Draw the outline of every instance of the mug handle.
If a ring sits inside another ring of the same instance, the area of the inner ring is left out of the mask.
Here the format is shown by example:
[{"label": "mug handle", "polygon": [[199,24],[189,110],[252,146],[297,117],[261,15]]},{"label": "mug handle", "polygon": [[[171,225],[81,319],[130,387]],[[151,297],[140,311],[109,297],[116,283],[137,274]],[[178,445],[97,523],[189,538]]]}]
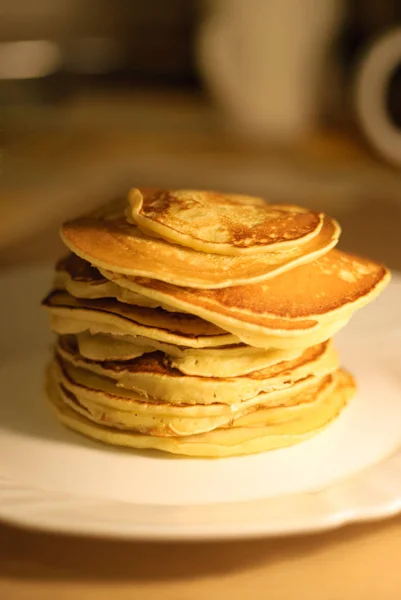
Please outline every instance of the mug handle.
[{"label": "mug handle", "polygon": [[401,27],[397,27],[381,35],[368,49],[362,57],[356,71],[353,95],[353,102],[359,125],[371,145],[384,157],[391,162],[400,165],[401,161],[401,131],[392,121],[391,116],[387,108],[386,101],[390,80],[397,67],[401,67]]}]

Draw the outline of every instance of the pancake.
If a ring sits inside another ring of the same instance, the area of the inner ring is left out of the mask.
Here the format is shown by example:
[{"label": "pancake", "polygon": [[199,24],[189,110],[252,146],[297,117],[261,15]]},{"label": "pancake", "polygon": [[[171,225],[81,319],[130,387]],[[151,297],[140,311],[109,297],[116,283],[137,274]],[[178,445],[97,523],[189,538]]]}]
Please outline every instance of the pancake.
[{"label": "pancake", "polygon": [[51,376],[57,384],[62,399],[70,406],[82,414],[88,414],[88,418],[100,424],[108,424],[120,429],[127,429],[159,436],[175,436],[190,435],[232,425],[252,412],[265,408],[272,411],[272,420],[285,420],[285,414],[292,418],[292,408],[314,403],[321,395],[333,390],[335,381],[335,374],[330,374],[323,377],[308,378],[298,382],[290,388],[261,393],[237,405],[226,405],[219,403],[208,405],[177,405],[160,402],[154,399],[148,401],[135,391],[119,388],[108,379],[80,368],[75,367],[57,359],[50,366]]},{"label": "pancake", "polygon": [[132,304],[151,308],[160,306],[160,303],[147,297],[117,286],[100,274],[98,270],[87,262],[75,255],[71,253],[57,262],[55,277],[53,283],[53,288],[57,290],[64,290],[74,297],[86,299],[114,298],[124,303]]},{"label": "pancake", "polygon": [[87,331],[75,335],[76,343],[81,356],[90,360],[101,361],[109,360],[114,361],[130,361],[148,352],[154,352],[156,347],[148,346],[141,346],[135,343],[135,338],[129,338],[129,336],[116,336],[105,334],[92,334]]},{"label": "pancake", "polygon": [[160,308],[154,309],[124,304],[112,299],[83,300],[75,298],[64,291],[56,291],[51,293],[43,300],[43,305],[50,312],[52,329],[58,334],[74,334],[86,331],[94,333],[110,333],[116,335],[142,336],[153,339],[173,344],[196,348],[219,346],[239,343],[236,337],[205,321],[195,316],[176,313],[168,313]]},{"label": "pancake", "polygon": [[148,354],[126,363],[109,361],[99,362],[86,359],[81,356],[69,338],[60,338],[56,348],[56,355],[73,366],[85,369],[113,380],[121,387],[135,390],[147,398],[155,398],[160,402],[175,404],[210,404],[216,402],[224,404],[237,404],[260,393],[291,386],[295,382],[310,376],[322,376],[332,372],[338,368],[338,356],[329,342],[307,349],[298,358],[288,361],[284,361],[239,377],[229,378],[198,377],[185,375],[165,363],[163,354],[159,352]]},{"label": "pancake", "polygon": [[286,251],[262,252],[256,254],[235,256],[211,255],[145,235],[135,226],[127,222],[124,215],[125,201],[113,203],[88,215],[66,223],[61,227],[61,237],[68,248],[75,254],[97,267],[130,276],[148,277],[172,284],[202,289],[215,289],[264,281],[300,264],[313,260],[325,253],[336,244],[340,234],[340,226],[329,217],[325,217],[320,232],[311,239]]},{"label": "pancake", "polygon": [[318,343],[328,338],[345,325],[355,311],[374,299],[390,281],[390,274],[385,267],[372,261],[336,250],[332,250],[314,261],[295,268],[262,283],[244,286],[236,286],[219,290],[194,290],[190,287],[184,288],[151,279],[130,277],[103,270],[102,274],[119,285],[203,318],[232,333],[245,343],[257,347],[303,347]]},{"label": "pancake", "polygon": [[82,414],[88,413],[88,418],[100,424],[112,424],[116,428],[134,430],[138,432],[161,436],[190,435],[212,430],[217,427],[227,424],[232,420],[234,414],[228,405],[215,405],[198,407],[198,405],[176,406],[154,400],[147,403],[143,396],[134,391],[120,389],[108,379],[89,372],[66,365],[61,369],[56,362],[53,366],[53,375],[59,386],[59,392],[64,402]]},{"label": "pancake", "polygon": [[142,192],[137,189],[132,189],[129,194],[130,207],[127,211],[127,220],[136,225],[145,234],[162,238],[168,242],[181,245],[201,252],[231,256],[241,256],[260,253],[293,249],[313,239],[320,231],[323,225],[324,215],[297,206],[271,205],[259,198],[211,192],[187,190]]},{"label": "pancake", "polygon": [[209,377],[234,377],[256,371],[285,360],[289,360],[298,356],[303,352],[299,349],[287,350],[253,348],[244,344],[214,348],[201,349],[185,348],[152,340],[148,338],[131,338],[127,336],[116,336],[104,334],[92,334],[88,332],[76,334],[76,340],[80,354],[85,358],[97,361],[129,361],[146,353],[153,352],[159,350],[165,353],[165,362],[185,374]]},{"label": "pancake", "polygon": [[159,450],[189,456],[220,457],[254,453],[292,445],[315,435],[338,416],[356,389],[351,375],[339,368],[339,358],[329,338],[350,320],[355,311],[374,299],[390,281],[390,274],[381,264],[334,249],[341,231],[337,222],[325,214],[291,205],[273,205],[254,197],[193,190],[132,190],[127,201],[120,198],[62,226],[60,234],[71,254],[57,264],[53,290],[43,302],[50,315],[51,328],[59,335],[46,376],[46,395],[59,420],[73,430],[112,445]]},{"label": "pancake", "polygon": [[205,457],[220,457],[256,453],[292,445],[305,440],[318,432],[337,417],[355,391],[352,377],[345,372],[339,371],[336,376],[335,389],[327,396],[314,416],[309,415],[307,419],[293,418],[287,422],[270,425],[246,426],[218,428],[213,431],[189,436],[165,437],[130,432],[99,424],[90,420],[87,413],[79,415],[77,403],[74,409],[67,405],[62,399],[56,382],[49,370],[46,381],[46,396],[58,419],[68,427],[89,437],[108,444],[143,449],[155,449],[181,455]]}]

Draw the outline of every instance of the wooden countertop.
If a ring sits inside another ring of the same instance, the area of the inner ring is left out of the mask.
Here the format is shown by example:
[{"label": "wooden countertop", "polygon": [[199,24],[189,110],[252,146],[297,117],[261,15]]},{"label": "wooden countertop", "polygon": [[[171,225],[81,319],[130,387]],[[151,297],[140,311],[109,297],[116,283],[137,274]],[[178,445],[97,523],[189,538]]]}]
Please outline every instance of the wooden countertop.
[{"label": "wooden countertop", "polygon": [[401,551],[401,517],[380,524],[358,525],[321,535],[273,540],[208,544],[161,544],[127,543],[70,538],[21,531],[0,525],[0,600],[68,600],[74,598],[81,600],[160,600],[243,600],[249,598],[253,600],[292,600],[296,599],[321,600],[399,600],[401,591],[401,571],[399,567]]},{"label": "wooden countertop", "polygon": [[[258,193],[273,189],[277,197],[302,199],[339,217],[344,229],[343,246],[384,260],[393,268],[401,269],[401,244],[399,234],[401,223],[401,175],[381,165],[351,140],[336,136],[318,137],[292,152],[276,152],[240,145],[215,134],[210,124],[205,133],[205,118],[197,107],[190,120],[191,107],[185,103],[187,121],[198,125],[181,132],[176,130],[174,121],[162,131],[118,131],[118,122],[108,131],[94,128],[88,133],[85,106],[75,110],[76,129],[71,133],[35,136],[24,133],[20,139],[9,137],[6,146],[18,159],[5,182],[0,201],[0,266],[51,258],[61,253],[62,247],[57,238],[56,224],[79,208],[83,201],[88,205],[128,183],[213,187],[217,186]],[[381,523],[352,526],[326,534],[274,540],[190,545],[127,543],[71,538],[24,531],[0,524],[0,600],[62,600],[72,598],[83,600],[163,599],[168,600],[228,599],[317,600],[398,600],[401,596],[401,516]],[[21,147],[27,155],[35,150],[38,155],[22,181],[18,175],[23,160]],[[149,121],[154,122],[152,107],[147,106]]]}]

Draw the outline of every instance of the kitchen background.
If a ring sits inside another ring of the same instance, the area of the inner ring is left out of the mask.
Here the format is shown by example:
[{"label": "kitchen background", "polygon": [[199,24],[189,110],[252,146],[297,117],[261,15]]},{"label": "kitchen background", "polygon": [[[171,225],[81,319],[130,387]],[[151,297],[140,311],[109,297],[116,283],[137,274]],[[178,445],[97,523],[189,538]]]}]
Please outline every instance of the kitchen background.
[{"label": "kitchen background", "polygon": [[59,222],[133,186],[141,185],[219,189],[261,195],[272,201],[296,202],[325,210],[340,219],[344,229],[342,245],[386,261],[390,267],[401,267],[401,3],[394,0],[39,0],[3,0],[0,6],[0,263],[3,267],[22,262],[52,260],[63,251],[56,232]]}]

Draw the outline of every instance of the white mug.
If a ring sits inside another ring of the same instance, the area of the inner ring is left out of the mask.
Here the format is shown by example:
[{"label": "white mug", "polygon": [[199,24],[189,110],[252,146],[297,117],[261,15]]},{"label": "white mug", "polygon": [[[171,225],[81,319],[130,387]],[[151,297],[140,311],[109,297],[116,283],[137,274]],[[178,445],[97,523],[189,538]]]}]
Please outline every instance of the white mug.
[{"label": "white mug", "polygon": [[208,86],[229,117],[233,126],[250,136],[285,139],[302,136],[315,126],[319,114],[322,67],[326,58],[326,51],[340,20],[342,4],[337,0],[216,0],[209,2],[210,14],[200,31],[198,50],[198,57],[202,73]]}]

